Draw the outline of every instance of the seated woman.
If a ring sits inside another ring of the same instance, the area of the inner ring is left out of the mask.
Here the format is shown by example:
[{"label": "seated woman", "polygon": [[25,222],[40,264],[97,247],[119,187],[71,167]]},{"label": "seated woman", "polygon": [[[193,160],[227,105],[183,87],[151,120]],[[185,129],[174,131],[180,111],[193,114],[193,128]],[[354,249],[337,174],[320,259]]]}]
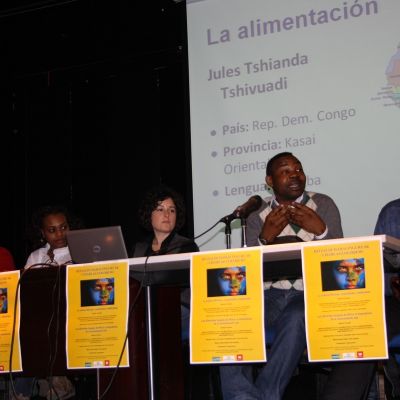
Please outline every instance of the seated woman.
[{"label": "seated woman", "polygon": [[[31,268],[40,268],[48,266],[57,266],[72,263],[66,237],[66,232],[72,229],[80,227],[80,223],[69,212],[64,206],[58,205],[51,205],[40,208],[33,214],[31,232],[34,251],[31,252],[26,262],[25,269]],[[21,398],[30,398],[35,396],[39,396],[49,399],[68,399],[75,396],[75,388],[71,381],[65,376],[53,376],[51,379],[51,386],[47,380],[28,377],[17,377],[15,380],[15,387],[17,395]]]},{"label": "seated woman", "polygon": [[[181,195],[171,188],[164,185],[160,185],[147,192],[138,211],[139,220],[143,228],[150,233],[144,240],[136,243],[133,253],[133,257],[141,257],[192,252],[199,251],[198,247],[194,241],[178,234],[179,230],[183,227],[185,220],[185,206]],[[156,288],[152,291],[152,295],[158,298],[157,302],[161,307],[165,306],[165,309],[160,311],[161,318],[158,318],[156,331],[163,332],[172,330],[174,334],[181,330],[181,338],[185,343],[189,336],[190,300],[190,289],[175,290],[177,288]],[[172,311],[180,305],[181,313],[180,326],[179,328],[179,316]],[[189,373],[188,364],[184,374]]]},{"label": "seated woman", "polygon": [[185,220],[185,208],[182,196],[167,186],[161,185],[147,192],[139,210],[139,219],[141,224],[146,230],[150,232],[149,236],[143,241],[136,243],[133,253],[133,257],[139,257],[166,254],[173,254],[199,251],[198,247],[194,241],[176,233],[183,227]]},{"label": "seated woman", "polygon": [[[147,192],[139,210],[139,220],[144,229],[150,232],[147,238],[143,241],[136,243],[133,253],[133,257],[151,256],[192,252],[196,252],[200,250],[193,240],[180,235],[177,232],[183,227],[185,220],[185,208],[182,196],[174,190],[164,185],[160,185]],[[181,292],[181,325],[182,339],[187,340],[189,333],[190,303],[190,289],[183,289]]]},{"label": "seated woman", "polygon": [[47,265],[51,265],[56,266],[64,264],[72,263],[71,257],[67,243],[66,232],[70,230],[79,228],[81,224],[77,219],[73,217],[65,207],[60,205],[43,206],[35,212],[32,219],[32,238],[34,250],[29,256],[26,263],[25,268],[32,266],[43,267]]}]

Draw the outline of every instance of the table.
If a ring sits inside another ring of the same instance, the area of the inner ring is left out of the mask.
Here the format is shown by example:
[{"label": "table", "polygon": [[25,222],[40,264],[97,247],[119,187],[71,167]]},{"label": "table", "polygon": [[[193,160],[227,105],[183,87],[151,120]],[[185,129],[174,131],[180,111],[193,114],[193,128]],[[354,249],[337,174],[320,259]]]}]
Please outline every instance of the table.
[{"label": "table", "polygon": [[[156,356],[152,344],[154,340],[151,318],[152,312],[151,287],[158,285],[166,285],[189,286],[190,278],[190,267],[191,253],[164,255],[149,258],[143,257],[129,259],[130,271],[130,275],[143,283],[146,287],[146,295],[147,309],[146,311],[147,327],[149,382],[149,399],[153,400],[157,398],[155,394],[154,369],[154,360]],[[302,275],[301,252],[305,242],[296,242],[273,245],[261,246],[263,255],[263,267],[264,281],[277,279],[283,276],[289,278],[295,278]],[[381,237],[384,249],[389,249],[394,252],[400,252],[400,240],[386,235],[376,235],[354,238],[349,238],[325,240],[324,245],[344,243],[353,239],[370,240]],[[227,249],[226,252],[235,251],[235,249]]]},{"label": "table", "polygon": [[[129,258],[130,272],[130,296],[131,302],[139,293],[138,302],[134,312],[129,321],[129,343],[131,368],[121,368],[116,376],[116,381],[104,399],[109,400],[118,400],[171,399],[178,400],[183,399],[183,366],[181,353],[180,326],[180,288],[189,285],[191,253],[143,258]],[[53,375],[71,374],[66,368],[65,347],[65,267],[52,267],[28,271],[24,276],[21,283],[21,346],[25,376],[46,376],[48,372],[48,363],[50,356],[54,356]],[[304,243],[296,243],[262,246],[264,266],[264,278],[269,279],[280,276],[301,276],[301,250]],[[385,250],[400,252],[400,240],[384,235],[380,235]],[[100,370],[100,394],[107,386],[112,370]],[[325,244],[340,243],[350,239],[325,240]],[[54,311],[57,317],[48,331],[49,322]],[[93,373],[93,370],[78,370],[79,374]],[[378,236],[368,236],[361,239],[370,240]],[[154,331],[162,332],[162,335],[154,335]],[[72,374],[77,374],[75,369]]]}]

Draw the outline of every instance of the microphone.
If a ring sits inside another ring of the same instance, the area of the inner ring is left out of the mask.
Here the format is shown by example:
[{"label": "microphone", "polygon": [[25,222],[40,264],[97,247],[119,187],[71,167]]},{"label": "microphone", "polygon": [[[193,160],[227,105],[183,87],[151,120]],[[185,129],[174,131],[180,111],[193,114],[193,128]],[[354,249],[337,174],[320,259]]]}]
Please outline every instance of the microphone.
[{"label": "microphone", "polygon": [[255,211],[260,208],[262,203],[262,199],[259,195],[255,195],[255,196],[250,197],[245,203],[239,206],[230,214],[222,218],[221,218],[219,222],[230,223],[232,220],[240,218],[247,218],[249,214]]}]

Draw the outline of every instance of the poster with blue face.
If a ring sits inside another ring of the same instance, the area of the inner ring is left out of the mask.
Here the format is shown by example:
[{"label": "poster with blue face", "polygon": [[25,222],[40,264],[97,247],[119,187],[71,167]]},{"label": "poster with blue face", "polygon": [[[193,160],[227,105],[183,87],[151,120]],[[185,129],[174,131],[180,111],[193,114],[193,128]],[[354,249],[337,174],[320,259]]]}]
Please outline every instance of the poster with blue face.
[{"label": "poster with blue face", "polygon": [[115,295],[114,288],[114,278],[113,277],[109,278],[103,278],[88,280],[81,280],[81,306],[91,306],[106,305],[110,305],[114,304],[114,299]]},{"label": "poster with blue face", "polygon": [[234,266],[230,267],[214,269],[207,269],[207,293],[208,297],[223,296],[231,296],[246,295],[246,266]]},{"label": "poster with blue face", "polygon": [[357,289],[366,288],[365,269],[365,265],[364,258],[353,258],[351,259],[346,259],[331,261],[327,261],[321,262],[322,289],[323,291],[334,290]]},{"label": "poster with blue face", "polygon": [[8,312],[7,295],[7,288],[0,288],[0,313],[6,313]]}]

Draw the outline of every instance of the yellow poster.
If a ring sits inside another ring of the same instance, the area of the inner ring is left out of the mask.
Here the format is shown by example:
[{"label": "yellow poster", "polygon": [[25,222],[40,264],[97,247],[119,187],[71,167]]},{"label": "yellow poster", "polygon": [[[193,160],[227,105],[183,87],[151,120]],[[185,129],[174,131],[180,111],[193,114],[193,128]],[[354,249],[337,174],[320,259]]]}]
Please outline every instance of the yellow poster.
[{"label": "yellow poster", "polygon": [[67,266],[66,288],[67,304],[66,337],[67,369],[80,368],[110,368],[118,365],[121,354],[123,354],[119,367],[129,367],[128,352],[128,341],[124,346],[128,324],[129,286],[128,274],[129,270],[128,261],[110,261],[96,263],[73,265]]},{"label": "yellow poster", "polygon": [[199,363],[234,363],[266,361],[264,334],[264,304],[263,289],[262,256],[260,247],[250,249],[239,249],[192,254],[191,261],[191,295],[190,356],[192,364]]},{"label": "yellow poster", "polygon": [[[0,273],[0,373],[10,372],[10,369],[14,372],[22,370],[19,332],[20,326],[20,309],[19,292],[18,295],[18,299],[16,298],[18,282],[20,277],[20,271],[13,271]],[[11,344],[13,341],[12,349],[11,368],[10,367]]]},{"label": "yellow poster", "polygon": [[302,250],[303,273],[306,309],[306,325],[308,356],[310,361],[343,361],[367,359],[378,359],[387,358],[386,328],[384,306],[384,291],[382,245],[381,238],[361,239],[355,238],[305,243]]}]

